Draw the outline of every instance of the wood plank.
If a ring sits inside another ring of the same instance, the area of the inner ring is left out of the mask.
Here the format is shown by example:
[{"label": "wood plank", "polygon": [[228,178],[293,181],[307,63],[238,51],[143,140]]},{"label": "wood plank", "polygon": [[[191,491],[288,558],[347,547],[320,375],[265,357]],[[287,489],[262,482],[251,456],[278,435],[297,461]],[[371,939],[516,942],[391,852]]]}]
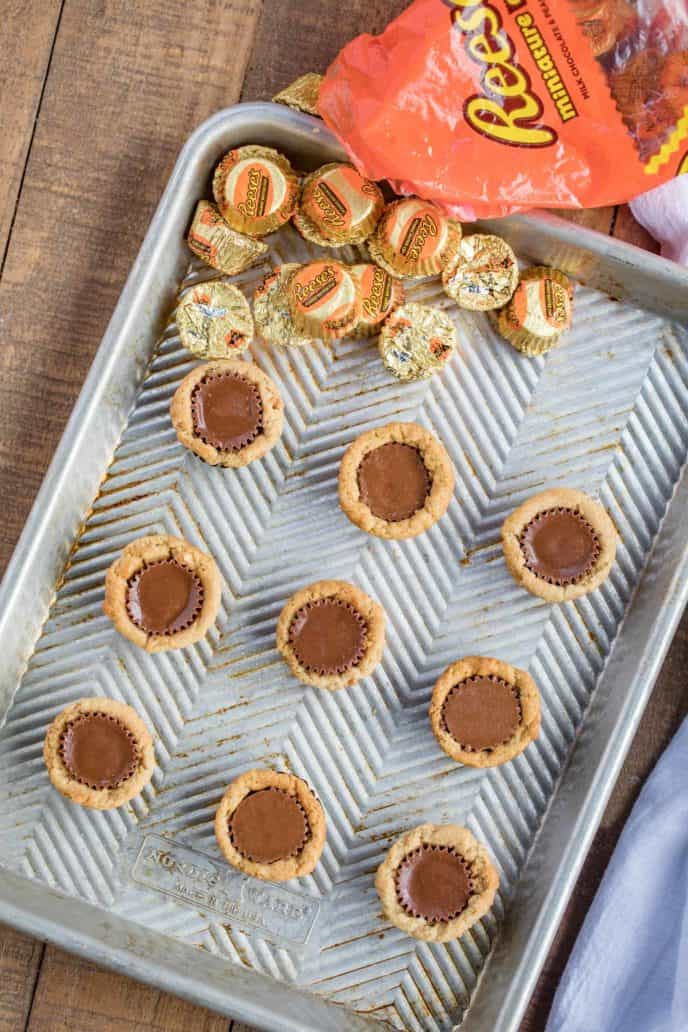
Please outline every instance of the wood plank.
[{"label": "wood plank", "polygon": [[[134,5],[110,0],[96,5],[80,0],[67,0],[54,50],[0,288],[4,348],[0,352],[0,402],[5,413],[0,438],[0,475],[6,503],[0,541],[0,565],[4,566],[20,530],[179,149],[188,134],[205,116],[237,100],[260,9],[260,0],[197,0],[191,17],[183,0]],[[0,974],[7,998],[0,1007],[0,1017],[11,1030],[24,1028],[15,971],[21,949],[38,958],[43,947],[8,930],[0,933]],[[39,31],[38,10],[46,18],[52,0],[40,5],[16,5],[16,18],[3,20],[3,31],[13,33],[2,53],[15,53],[28,70],[26,35],[34,33],[36,45],[47,36]],[[26,153],[31,126],[16,120],[0,124],[0,155]],[[37,1015],[45,1014],[41,995],[51,984],[43,980],[36,999]],[[34,985],[27,969],[23,982],[29,999]],[[69,982],[69,960],[65,960],[61,975]],[[167,1019],[163,998],[156,1008]]]},{"label": "wood plank", "polygon": [[555,992],[576,939],[628,816],[643,784],[688,712],[688,685],[685,674],[688,664],[688,610],[683,617],[625,762],[563,918],[521,1026],[521,1032],[541,1032],[545,1027]]},{"label": "wood plank", "polygon": [[605,234],[609,233],[612,227],[615,210],[614,205],[591,209],[550,209],[552,214],[562,217],[576,224]]},{"label": "wood plank", "polygon": [[0,270],[2,265],[38,111],[63,0],[41,0],[40,4],[27,0],[4,0],[0,25],[0,95],[6,100],[0,107]]},{"label": "wood plank", "polygon": [[241,96],[242,100],[268,99],[299,76],[309,71],[324,72],[344,44],[363,32],[377,34],[408,5],[408,0],[350,0],[341,4],[328,0],[281,0],[279,4],[265,3],[257,34],[255,46],[247,72]]},{"label": "wood plank", "polygon": [[142,5],[123,0],[66,0],[0,287],[3,345],[0,354],[0,405],[4,414],[0,434],[0,471],[4,492],[4,517],[0,534],[0,561],[6,561],[24,521],[169,173],[185,137],[210,113],[238,99],[261,5],[260,0],[198,0],[191,10],[184,0],[152,0]]},{"label": "wood plank", "polygon": [[4,926],[0,926],[0,1032],[23,1032],[30,1009],[44,949],[44,944]]},{"label": "wood plank", "polygon": [[52,947],[47,947],[26,1032],[190,1032],[229,1032],[230,1022],[225,1018],[175,997],[117,974],[104,970]]}]

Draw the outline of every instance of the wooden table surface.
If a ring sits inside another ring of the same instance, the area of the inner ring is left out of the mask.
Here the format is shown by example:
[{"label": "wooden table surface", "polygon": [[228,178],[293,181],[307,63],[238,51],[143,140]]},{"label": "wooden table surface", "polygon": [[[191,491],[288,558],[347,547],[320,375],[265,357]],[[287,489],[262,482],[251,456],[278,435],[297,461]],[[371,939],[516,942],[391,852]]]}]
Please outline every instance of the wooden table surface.
[{"label": "wooden table surface", "polygon": [[[2,0],[0,7],[0,281],[0,479],[5,514],[0,524],[0,563],[7,563],[180,147],[190,132],[213,111],[241,100],[267,99],[302,72],[323,70],[343,44],[361,31],[376,32],[406,5],[406,0],[282,0],[277,5],[253,0],[58,0]],[[168,1032],[238,1032],[245,1027],[158,991],[93,966],[11,930],[0,928],[0,1032],[113,1032],[161,1030]],[[624,821],[642,783],[686,712],[685,671],[688,666],[688,621],[683,620],[595,840],[522,1026],[524,1032],[542,1031],[556,984]],[[655,244],[633,221],[626,208],[608,208],[576,215],[580,221],[654,249]]]}]

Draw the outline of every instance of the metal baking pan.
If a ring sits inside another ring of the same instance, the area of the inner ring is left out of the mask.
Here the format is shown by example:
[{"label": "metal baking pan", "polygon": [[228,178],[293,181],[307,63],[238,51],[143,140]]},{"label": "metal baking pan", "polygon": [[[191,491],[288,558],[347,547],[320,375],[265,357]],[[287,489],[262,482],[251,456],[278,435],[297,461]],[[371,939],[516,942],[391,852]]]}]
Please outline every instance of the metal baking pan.
[{"label": "metal baking pan", "polygon": [[[688,331],[669,319],[688,320],[688,275],[660,259],[556,219],[515,218],[499,224],[524,258],[555,263],[579,275],[574,326],[563,345],[542,359],[525,360],[493,335],[484,317],[456,310],[433,281],[413,286],[410,295],[447,307],[459,325],[460,350],[440,379],[408,386],[389,380],[369,340],[284,351],[255,344],[254,358],[279,384],[287,404],[284,438],[265,459],[237,472],[208,468],[178,445],[167,414],[171,393],[193,362],[180,346],[171,317],[180,286],[212,274],[191,260],[183,239],[196,199],[208,192],[211,168],[230,146],[256,141],[283,149],[300,169],[312,168],[342,153],[320,123],[271,104],[255,104],[222,111],[199,128],[180,155],[3,582],[0,594],[0,681],[5,725],[0,733],[0,919],[112,967],[268,1029],[333,1031],[378,1028],[380,1019],[407,1029],[516,1030],[687,596],[688,543]],[[492,912],[460,941],[441,946],[416,942],[383,922],[372,875],[393,837],[424,820],[464,822],[487,844],[500,871],[502,888]],[[217,626],[203,643],[176,653],[148,656],[118,636],[101,612],[105,569],[124,544],[142,532],[180,532],[216,556],[225,585]],[[438,525],[414,541],[395,543],[370,538],[348,522],[337,506],[336,469],[344,448],[356,433],[392,418],[417,420],[438,432],[455,463],[457,486],[450,508]],[[551,607],[517,588],[501,560],[497,530],[507,512],[543,485],[569,484],[600,496],[619,528],[622,542],[611,577],[600,590],[578,602]],[[315,873],[300,882],[276,887],[241,877],[221,862],[211,828],[214,809],[229,779],[253,764],[292,769],[314,785],[328,814],[328,843]],[[483,773],[456,765],[435,746],[426,715],[431,686],[444,665],[466,652],[495,655],[530,669],[543,693],[542,737],[511,764]],[[40,753],[45,727],[62,706],[94,693],[130,701],[155,730],[158,768],[151,784],[130,806],[108,814],[84,810],[59,797],[49,784]],[[329,695],[296,683],[273,647],[276,615],[294,588],[321,576],[350,578],[382,603],[389,617],[388,645],[379,671],[357,687]],[[288,229],[272,238],[273,260],[302,260],[317,250]],[[259,267],[236,278],[249,295],[264,270]]]}]

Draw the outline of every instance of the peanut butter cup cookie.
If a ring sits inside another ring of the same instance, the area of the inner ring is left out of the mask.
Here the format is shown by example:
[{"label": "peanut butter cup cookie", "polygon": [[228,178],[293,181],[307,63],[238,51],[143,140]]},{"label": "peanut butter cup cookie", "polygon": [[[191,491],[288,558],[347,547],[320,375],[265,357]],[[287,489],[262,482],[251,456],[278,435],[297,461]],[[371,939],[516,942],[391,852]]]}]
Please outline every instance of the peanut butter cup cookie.
[{"label": "peanut butter cup cookie", "polygon": [[327,580],[314,583],[296,592],[289,600],[280,614],[277,629],[277,646],[296,677],[308,685],[331,690],[353,685],[360,679],[370,674],[380,661],[384,643],[384,611],[380,605],[357,588],[345,581]]},{"label": "peanut butter cup cookie", "polygon": [[427,941],[444,942],[458,938],[477,922],[491,907],[499,884],[499,878],[486,850],[467,829],[456,825],[440,825],[424,824],[413,829],[395,842],[377,872],[375,882],[386,916],[394,925],[413,937]]},{"label": "peanut butter cup cookie", "polygon": [[283,421],[283,403],[276,385],[256,364],[238,359],[212,361],[196,367],[183,379],[172,399],[170,410],[171,420],[181,443],[210,464],[236,468],[244,466],[266,454],[281,436]]},{"label": "peanut butter cup cookie", "polygon": [[504,522],[501,533],[505,560],[514,579],[531,593],[551,602],[562,602],[582,596],[596,589],[608,576],[615,558],[618,535],[612,520],[600,504],[581,491],[557,487],[535,495],[520,506]]},{"label": "peanut butter cup cookie", "polygon": [[429,713],[433,731],[442,749],[455,760],[472,767],[493,767],[509,761],[520,753],[538,736],[540,728],[540,699],[535,683],[529,674],[499,660],[485,657],[465,657],[450,665],[436,682]]},{"label": "peanut butter cup cookie", "polygon": [[454,476],[450,459],[441,443],[428,431],[417,424],[394,422],[367,432],[356,439],[343,456],[339,474],[339,496],[342,509],[352,522],[368,533],[384,538],[397,539],[411,538],[428,529],[445,513],[453,492]]},{"label": "peanut butter cup cookie", "polygon": [[155,764],[152,738],[141,718],[130,706],[108,698],[85,698],[74,703],[59,713],[48,729],[44,744],[44,758],[50,778],[55,788],[72,801],[85,807],[102,810],[116,808],[138,795],[151,778]]},{"label": "peanut butter cup cookie", "polygon": [[215,833],[221,851],[230,864],[247,874],[268,881],[283,881],[310,874],[319,860],[326,839],[326,821],[323,808],[306,782],[294,775],[266,770],[251,770],[236,778],[224,793],[215,817]]},{"label": "peanut butter cup cookie", "polygon": [[220,603],[220,575],[214,560],[209,556],[182,539],[167,535],[150,535],[131,542],[111,565],[106,574],[104,611],[122,635],[148,652],[157,652],[187,646],[201,639],[215,619]]}]

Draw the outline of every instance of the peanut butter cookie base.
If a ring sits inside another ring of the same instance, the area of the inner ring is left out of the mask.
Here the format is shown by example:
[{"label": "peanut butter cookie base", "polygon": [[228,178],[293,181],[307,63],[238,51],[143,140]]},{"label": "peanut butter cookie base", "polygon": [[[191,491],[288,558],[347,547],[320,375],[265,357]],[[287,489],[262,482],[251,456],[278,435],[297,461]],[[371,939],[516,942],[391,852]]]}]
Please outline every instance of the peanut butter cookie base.
[{"label": "peanut butter cookie base", "polygon": [[[220,604],[221,586],[219,571],[213,558],[191,545],[183,539],[168,535],[150,535],[135,540],[125,547],[121,555],[112,564],[106,573],[104,612],[113,622],[117,630],[130,641],[149,652],[158,652],[183,647],[201,640],[215,619]],[[127,590],[130,579],[146,565],[170,559],[175,560],[198,577],[203,587],[203,603],[199,615],[189,627],[168,635],[148,633],[131,620],[127,608]]]},{"label": "peanut butter cookie base", "polygon": [[[382,538],[393,539],[405,539],[414,537],[425,531],[444,515],[451,499],[454,488],[454,472],[447,452],[436,437],[418,424],[393,422],[364,433],[351,444],[343,456],[339,473],[339,499],[343,511],[352,522],[366,532]],[[363,458],[370,452],[390,442],[405,444],[417,448],[432,480],[431,488],[422,508],[405,520],[391,522],[377,517],[361,498],[358,480],[358,471]]]},{"label": "peanut butter cookie base", "polygon": [[[283,403],[277,386],[256,364],[240,359],[210,361],[196,367],[184,378],[173,396],[170,408],[171,420],[180,442],[209,464],[232,468],[242,467],[263,456],[273,447],[282,433],[283,421]],[[260,395],[262,406],[262,430],[255,439],[238,451],[222,451],[205,441],[195,433],[192,412],[192,395],[195,388],[206,376],[230,373],[245,378],[255,385]]]},{"label": "peanut butter cookie base", "polygon": [[[429,712],[432,729],[442,749],[452,758],[463,764],[478,768],[498,766],[520,754],[539,734],[541,717],[540,696],[534,681],[528,673],[499,660],[487,657],[469,656],[461,659],[448,666],[435,684]],[[521,720],[512,737],[506,742],[490,749],[470,750],[463,747],[444,726],[442,711],[446,700],[455,685],[473,676],[484,677],[497,677],[511,685],[517,691],[521,712]]]},{"label": "peanut butter cookie base", "polygon": [[[225,792],[216,812],[214,825],[217,842],[226,860],[234,867],[247,874],[262,880],[279,882],[310,874],[317,864],[325,844],[326,834],[326,820],[323,808],[305,781],[291,774],[255,769],[242,774],[231,783]],[[296,856],[266,864],[252,861],[241,854],[234,846],[229,831],[229,820],[243,799],[250,794],[268,788],[277,788],[295,797],[305,813],[309,827],[309,836],[305,844]]]},{"label": "peanut butter cookie base", "polygon": [[[502,545],[507,565],[516,582],[531,593],[549,602],[559,603],[583,596],[594,590],[606,580],[614,563],[618,538],[618,533],[610,517],[602,505],[581,491],[567,488],[554,488],[533,496],[515,510],[505,521],[501,530]],[[600,552],[591,570],[583,577],[574,583],[563,585],[553,584],[538,576],[527,567],[520,541],[520,536],[525,527],[541,512],[559,507],[580,513],[592,527],[599,541]]]},{"label": "peanut butter cookie base", "polygon": [[[299,590],[288,600],[279,617],[277,628],[277,646],[295,676],[305,684],[332,691],[353,685],[372,672],[381,660],[385,637],[385,614],[381,606],[359,589],[345,581],[333,580],[323,580],[309,585]],[[360,661],[342,674],[321,674],[310,671],[301,665],[289,641],[289,631],[293,618],[299,609],[311,602],[333,596],[347,603],[360,613],[366,622],[367,634],[365,651]]]},{"label": "peanut butter cookie base", "polygon": [[[475,838],[469,830],[460,826],[423,824],[411,830],[394,843],[376,873],[375,884],[382,903],[384,914],[391,923],[415,938],[432,942],[445,942],[458,938],[474,925],[491,908],[499,883],[498,874],[486,850]],[[395,881],[397,868],[406,856],[425,845],[445,846],[455,849],[467,863],[474,889],[465,908],[458,916],[448,921],[431,923],[426,919],[414,916],[405,910],[398,900]]]},{"label": "peanut butter cookie base", "polygon": [[[132,707],[112,699],[96,697],[82,699],[70,705],[56,716],[49,728],[44,742],[43,755],[51,782],[60,793],[75,803],[88,808],[105,810],[117,808],[138,795],[152,777],[155,761],[152,737],[147,727]],[[115,788],[95,789],[75,779],[65,765],[60,752],[60,739],[67,726],[79,717],[91,714],[104,714],[115,718],[131,732],[137,746],[138,762],[135,772]]]}]

